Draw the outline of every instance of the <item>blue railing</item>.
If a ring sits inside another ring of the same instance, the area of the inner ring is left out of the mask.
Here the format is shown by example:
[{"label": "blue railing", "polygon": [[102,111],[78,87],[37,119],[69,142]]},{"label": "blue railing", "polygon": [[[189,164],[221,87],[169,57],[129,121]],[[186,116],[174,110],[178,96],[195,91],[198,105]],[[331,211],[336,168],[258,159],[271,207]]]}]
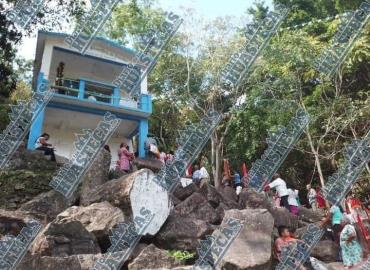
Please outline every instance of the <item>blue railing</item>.
[{"label": "blue railing", "polygon": [[[150,113],[152,112],[152,103],[150,95],[143,94],[136,100],[129,98],[121,97],[120,89],[117,88],[112,85],[110,85],[83,78],[81,79],[72,79],[65,78],[57,80],[53,83],[51,83],[51,88],[55,89],[55,94],[62,96],[66,96],[72,98],[78,99],[85,100],[102,104],[109,104],[118,107],[127,108],[131,108],[138,109]],[[40,81],[46,81],[44,78],[43,73],[40,73],[38,79]]]}]

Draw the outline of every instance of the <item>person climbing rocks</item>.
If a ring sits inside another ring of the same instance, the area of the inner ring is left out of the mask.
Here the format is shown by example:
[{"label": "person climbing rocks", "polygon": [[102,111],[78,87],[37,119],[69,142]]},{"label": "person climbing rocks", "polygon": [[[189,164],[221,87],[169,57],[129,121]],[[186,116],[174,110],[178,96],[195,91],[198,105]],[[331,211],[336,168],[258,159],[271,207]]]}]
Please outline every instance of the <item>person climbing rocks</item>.
[{"label": "person climbing rocks", "polygon": [[288,200],[289,195],[286,183],[281,177],[280,179],[280,175],[276,173],[276,174],[273,175],[273,181],[269,184],[265,186],[264,191],[267,192],[270,188],[275,189],[276,189],[278,195],[280,199],[280,205],[285,207],[289,212],[290,210],[290,206]]}]

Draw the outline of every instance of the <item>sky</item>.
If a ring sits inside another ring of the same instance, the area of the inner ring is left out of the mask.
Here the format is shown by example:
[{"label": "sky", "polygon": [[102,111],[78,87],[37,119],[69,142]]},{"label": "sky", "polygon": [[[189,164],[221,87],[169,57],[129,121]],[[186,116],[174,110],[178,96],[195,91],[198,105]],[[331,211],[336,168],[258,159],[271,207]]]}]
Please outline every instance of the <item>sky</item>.
[{"label": "sky", "polygon": [[[197,14],[207,20],[211,20],[219,16],[230,16],[239,17],[245,15],[245,11],[254,4],[254,0],[158,0],[158,6],[165,10],[172,11],[180,15],[185,8],[190,8],[195,10]],[[29,38],[25,38],[22,43],[19,47],[18,55],[23,57],[28,60],[33,60],[34,59],[36,44],[36,36]],[[272,0],[265,0],[265,3],[270,6],[272,6]]]}]

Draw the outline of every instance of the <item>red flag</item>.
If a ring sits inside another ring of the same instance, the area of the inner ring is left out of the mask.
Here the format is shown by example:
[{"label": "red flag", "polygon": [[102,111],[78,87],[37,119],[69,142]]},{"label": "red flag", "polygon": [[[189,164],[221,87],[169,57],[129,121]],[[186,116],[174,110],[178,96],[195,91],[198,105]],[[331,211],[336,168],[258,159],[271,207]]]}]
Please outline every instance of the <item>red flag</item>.
[{"label": "red flag", "polygon": [[248,170],[246,165],[245,162],[242,164],[242,173],[243,177],[247,177],[248,173]]}]

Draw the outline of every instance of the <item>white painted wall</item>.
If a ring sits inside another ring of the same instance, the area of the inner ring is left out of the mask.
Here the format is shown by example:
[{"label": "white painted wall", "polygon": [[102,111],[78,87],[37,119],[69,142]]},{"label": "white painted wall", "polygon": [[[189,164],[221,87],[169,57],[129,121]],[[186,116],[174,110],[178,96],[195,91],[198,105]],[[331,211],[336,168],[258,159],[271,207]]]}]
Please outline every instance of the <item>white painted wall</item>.
[{"label": "white painted wall", "polygon": [[[64,42],[64,37],[54,36],[46,36],[40,71],[44,73],[46,78],[52,82],[54,82],[56,74],[56,68],[62,60],[65,64],[65,69],[64,76],[73,78],[86,77],[95,80],[110,83],[121,73],[122,69],[118,66],[112,65],[108,63],[101,62],[82,56],[71,55],[66,53],[57,52],[53,52],[53,48],[56,47],[72,50]],[[94,41],[91,46],[87,54],[90,55],[124,64],[132,63],[134,55],[122,51],[121,49],[113,47],[101,41]],[[147,78],[144,79],[141,85],[141,92],[146,95],[147,91]]]},{"label": "white painted wall", "polygon": [[[56,154],[67,158],[71,158],[75,150],[74,143],[76,139],[75,134],[81,133],[82,129],[95,128],[99,122],[103,119],[102,116],[83,113],[53,108],[46,108],[44,123],[42,133],[44,132],[49,133],[51,137],[49,141],[56,149]],[[127,143],[130,147],[130,151],[134,151],[132,142],[127,139],[128,135],[132,133],[137,127],[137,123],[133,121],[122,120],[121,124],[117,129],[110,139],[107,144],[110,146],[112,157],[111,167],[115,167],[116,162],[118,159],[118,155],[119,145],[123,142]]]}]

